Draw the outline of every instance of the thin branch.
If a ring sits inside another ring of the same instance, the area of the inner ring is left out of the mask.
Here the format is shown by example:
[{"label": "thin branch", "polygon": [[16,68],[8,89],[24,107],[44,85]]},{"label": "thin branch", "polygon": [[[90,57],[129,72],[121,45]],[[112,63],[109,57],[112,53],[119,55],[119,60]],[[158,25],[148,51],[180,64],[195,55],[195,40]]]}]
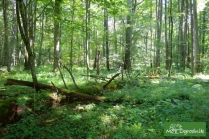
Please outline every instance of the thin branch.
[{"label": "thin branch", "polygon": [[75,86],[79,91],[80,89],[77,85],[73,75],[70,69],[68,69],[65,65],[60,62],[59,62],[63,67],[64,68],[69,72]]},{"label": "thin branch", "polygon": [[47,4],[45,5],[47,6],[44,6],[42,11],[41,12],[36,18],[37,19],[42,15],[47,7],[48,6],[51,4],[52,0]]},{"label": "thin branch", "polygon": [[60,69],[60,66],[58,64],[58,69],[60,73],[62,79],[66,89],[68,89],[68,88],[64,79],[64,77]]},{"label": "thin branch", "polygon": [[119,73],[116,74],[102,87],[105,88],[111,83],[112,79],[113,80],[118,76],[121,74]]}]

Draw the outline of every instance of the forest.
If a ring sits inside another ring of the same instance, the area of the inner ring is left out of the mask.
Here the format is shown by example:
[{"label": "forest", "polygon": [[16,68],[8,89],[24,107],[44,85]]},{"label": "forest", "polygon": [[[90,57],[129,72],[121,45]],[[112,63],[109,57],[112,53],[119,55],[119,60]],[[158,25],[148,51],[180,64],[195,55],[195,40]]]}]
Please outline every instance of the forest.
[{"label": "forest", "polygon": [[[209,0],[0,0],[0,7],[0,135],[0,139],[12,139],[17,138],[26,139],[30,138],[41,139],[150,139],[164,139],[197,138],[202,139],[209,138],[209,27]],[[206,122],[206,130],[204,135],[195,137],[189,134],[180,136],[165,136],[165,122]]]}]

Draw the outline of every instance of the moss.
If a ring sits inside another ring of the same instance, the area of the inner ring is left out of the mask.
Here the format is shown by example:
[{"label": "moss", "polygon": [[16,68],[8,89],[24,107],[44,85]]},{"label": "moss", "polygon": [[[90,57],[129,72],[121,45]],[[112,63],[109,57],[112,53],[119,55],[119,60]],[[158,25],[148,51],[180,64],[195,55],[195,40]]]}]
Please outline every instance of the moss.
[{"label": "moss", "polygon": [[101,85],[85,85],[81,87],[80,87],[82,91],[82,93],[88,94],[91,95],[95,95],[99,94],[102,90],[102,89]]}]

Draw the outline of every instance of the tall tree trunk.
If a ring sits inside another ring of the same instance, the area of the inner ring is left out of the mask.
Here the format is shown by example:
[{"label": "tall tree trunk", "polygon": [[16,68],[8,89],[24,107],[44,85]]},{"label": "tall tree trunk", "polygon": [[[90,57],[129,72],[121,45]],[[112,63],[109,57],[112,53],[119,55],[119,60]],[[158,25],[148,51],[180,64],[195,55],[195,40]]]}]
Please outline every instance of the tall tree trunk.
[{"label": "tall tree trunk", "polygon": [[116,30],[117,32],[116,27],[116,17],[114,15],[114,44],[115,54],[119,53],[118,52],[117,41],[117,34]]},{"label": "tall tree trunk", "polygon": [[201,27],[202,32],[201,30],[202,35],[200,36],[202,36],[201,38],[201,42],[202,50],[201,48],[202,52],[201,50],[202,56],[203,58],[205,54],[205,45],[206,31],[206,27],[207,29],[206,24],[206,12],[205,8],[202,12],[202,20],[201,18],[202,24],[202,29]]},{"label": "tall tree trunk", "polygon": [[165,46],[166,50],[165,48],[166,56],[166,62],[165,60],[166,65],[166,69],[169,70],[170,61],[169,48],[168,40],[167,29],[167,0],[164,1],[165,5],[164,8],[165,6],[165,14],[164,19],[165,17],[164,21],[165,19]]},{"label": "tall tree trunk", "polygon": [[13,5],[13,11],[12,24],[11,35],[12,33],[11,40],[11,56],[10,61],[12,66],[16,65],[17,63],[16,55],[17,51],[17,27],[18,29],[17,25],[16,12],[15,7],[16,9],[16,3],[14,0]]},{"label": "tall tree trunk", "polygon": [[36,63],[36,59],[35,46],[35,42],[36,34],[35,36],[36,28],[36,23],[37,17],[36,19],[37,6],[37,2],[36,0],[34,1],[31,0],[29,6],[29,15],[28,13],[29,19],[29,32],[30,46],[31,46],[34,58],[34,62]]},{"label": "tall tree trunk", "polygon": [[10,53],[9,48],[10,50],[9,46],[8,39],[9,34],[8,23],[8,11],[9,1],[7,0],[3,0],[3,10],[4,26],[4,65],[7,66],[7,70],[10,71]]},{"label": "tall tree trunk", "polygon": [[108,71],[110,70],[109,63],[109,39],[108,24],[108,11],[106,7],[104,9],[104,27],[105,41],[106,56],[106,67]]},{"label": "tall tree trunk", "polygon": [[58,63],[60,56],[60,50],[61,50],[60,46],[61,48],[60,43],[60,30],[61,14],[61,0],[55,0],[54,18],[54,66],[53,71],[57,71],[58,70],[59,62]]},{"label": "tall tree trunk", "polygon": [[[30,36],[31,35],[27,34],[32,32],[29,32],[29,27],[33,25],[29,25],[32,23],[34,22],[29,22],[28,14],[30,10],[28,8],[30,7],[26,6],[26,4],[22,1],[24,0],[18,0],[16,4],[17,21],[17,23],[18,23],[21,36],[26,47],[26,49],[28,53],[28,58],[30,66],[31,73],[34,85],[34,87],[36,90],[37,91],[40,89],[36,88],[36,84],[38,83],[35,70],[35,64],[34,57],[31,46],[30,40]],[[29,24],[27,23],[31,23]]]},{"label": "tall tree trunk", "polygon": [[[153,52],[152,48],[153,50],[153,29],[151,21],[150,23],[150,35],[151,33],[150,38],[151,38],[150,43],[150,48],[151,46],[150,51],[150,60],[149,58],[150,62],[150,68],[153,68],[153,59],[152,55],[154,54],[152,54]],[[153,13],[152,10],[153,12],[152,7],[153,4],[151,0],[150,3],[150,19],[152,22],[153,15]]]},{"label": "tall tree trunk", "polygon": [[184,29],[184,38],[185,52],[185,64],[188,68],[189,66],[188,67],[189,64],[189,56],[190,58],[189,53],[189,40],[188,29],[189,31],[188,26],[188,22],[189,14],[188,16],[189,12],[189,5],[188,0],[186,0],[184,4],[186,5],[184,5],[185,7],[185,14]]},{"label": "tall tree trunk", "polygon": [[157,39],[156,42],[157,42],[156,47],[156,55],[155,68],[160,67],[160,55],[161,41],[161,37],[162,21],[162,0],[156,0],[156,7],[157,5],[156,10],[157,25],[156,36],[157,34],[156,39]]},{"label": "tall tree trunk", "polygon": [[85,43],[86,49],[85,47],[86,52],[85,53],[86,57],[86,61],[87,75],[87,80],[89,80],[90,72],[89,64],[90,64],[89,52],[90,50],[90,28],[89,30],[90,26],[90,0],[86,0],[86,39]]},{"label": "tall tree trunk", "polygon": [[170,59],[169,70],[168,77],[172,76],[171,75],[172,66],[173,60],[173,53],[172,55],[173,51],[172,53],[173,49],[173,14],[172,13],[173,5],[172,1],[170,1],[170,5],[169,14],[170,14],[169,21],[169,55]]},{"label": "tall tree trunk", "polygon": [[193,23],[193,27],[191,28],[193,32],[192,41],[193,39],[193,52],[192,50],[193,54],[193,66],[194,64],[193,71],[193,75],[196,74],[196,73],[201,71],[200,66],[200,58],[199,47],[198,32],[197,13],[197,5],[196,0],[192,0],[190,1],[191,3],[190,2],[191,8],[191,17],[194,18],[190,21]]},{"label": "tall tree trunk", "polygon": [[132,21],[131,17],[132,9],[132,0],[127,0],[127,4],[129,9],[128,10],[129,12],[126,19],[127,20],[126,35],[126,40],[125,53],[124,66],[124,70],[127,70],[129,72],[131,68],[131,54],[132,38]]},{"label": "tall tree trunk", "polygon": [[42,13],[41,29],[41,33],[40,36],[41,36],[40,40],[39,53],[38,57],[37,66],[39,66],[43,63],[41,62],[42,60],[42,52],[43,48],[42,50],[44,37],[44,32],[45,18],[45,13]]},{"label": "tall tree trunk", "polygon": [[[183,32],[184,34],[183,29],[184,29],[183,26],[184,26],[183,21],[183,14],[181,14],[179,18],[179,34],[178,32],[179,36],[178,35],[179,39],[179,51],[180,59],[179,64],[180,62],[180,68],[183,68],[185,71],[185,56],[186,58],[185,51],[186,51],[185,46],[184,36]],[[179,0],[178,5],[178,7],[179,13],[183,13],[184,11],[184,5],[185,1],[183,0]]]},{"label": "tall tree trunk", "polygon": [[73,43],[74,39],[74,25],[75,27],[74,23],[74,19],[75,9],[74,11],[75,7],[74,8],[75,4],[75,0],[72,0],[72,5],[73,9],[72,7],[72,11],[71,15],[72,13],[71,20],[71,29],[70,44],[70,69],[72,72],[73,66],[73,47],[74,41]]}]

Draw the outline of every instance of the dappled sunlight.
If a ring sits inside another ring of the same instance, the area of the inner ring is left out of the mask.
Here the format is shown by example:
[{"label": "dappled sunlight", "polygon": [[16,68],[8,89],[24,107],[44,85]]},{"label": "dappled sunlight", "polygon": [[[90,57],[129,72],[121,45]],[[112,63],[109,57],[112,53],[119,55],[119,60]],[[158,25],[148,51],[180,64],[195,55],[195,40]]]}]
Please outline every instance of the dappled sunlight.
[{"label": "dappled sunlight", "polygon": [[209,82],[209,75],[202,74],[198,74],[194,76],[194,79],[200,79],[204,82]]}]

